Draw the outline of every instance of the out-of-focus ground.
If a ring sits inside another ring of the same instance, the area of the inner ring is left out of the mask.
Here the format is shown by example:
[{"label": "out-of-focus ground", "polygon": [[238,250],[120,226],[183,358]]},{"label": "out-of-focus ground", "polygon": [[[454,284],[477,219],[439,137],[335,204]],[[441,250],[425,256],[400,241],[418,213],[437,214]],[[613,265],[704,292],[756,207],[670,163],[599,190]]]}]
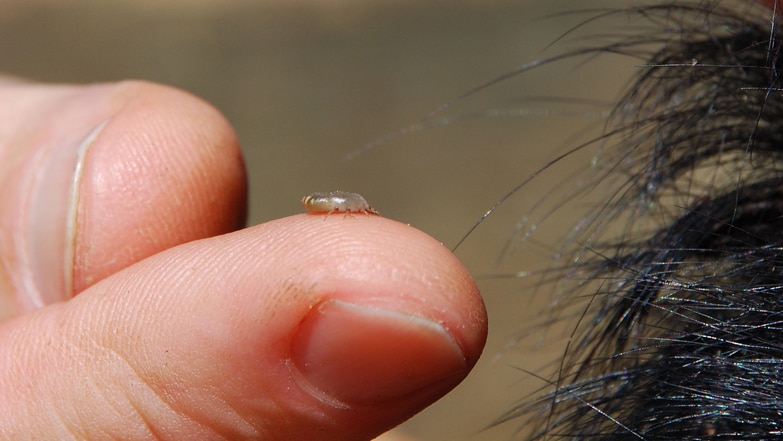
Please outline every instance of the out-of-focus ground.
[{"label": "out-of-focus ground", "polygon": [[[251,183],[251,224],[300,212],[299,199],[308,192],[340,189],[362,193],[384,216],[415,225],[451,247],[495,200],[548,161],[585,138],[604,122],[599,107],[546,103],[535,97],[572,97],[611,100],[634,69],[633,60],[559,64],[531,71],[457,103],[438,117],[458,118],[444,127],[418,131],[393,138],[347,161],[343,158],[361,146],[421,120],[441,104],[521,64],[556,54],[587,43],[571,35],[547,47],[588,15],[552,15],[575,7],[571,0],[415,1],[302,0],[292,1],[88,1],[0,1],[0,71],[50,82],[87,82],[144,79],[183,88],[216,105],[235,126],[246,155]],[[507,440],[520,426],[514,422],[485,430],[490,423],[520,400],[546,384],[525,372],[552,373],[542,367],[556,358],[562,349],[543,340],[561,335],[545,329],[511,349],[509,344],[541,316],[537,312],[552,298],[548,289],[530,290],[535,281],[490,278],[497,257],[518,220],[571,173],[572,167],[586,167],[592,153],[588,152],[569,165],[559,166],[540,176],[479,228],[456,253],[478,278],[488,306],[491,323],[490,340],[483,359],[468,380],[453,393],[404,425],[402,430],[420,440]],[[561,211],[501,269],[520,271],[541,268],[556,251],[559,238],[573,227],[583,206],[576,202],[578,212]],[[515,109],[519,116],[468,116],[492,109]],[[628,4],[608,1],[579,2],[580,9]]]}]

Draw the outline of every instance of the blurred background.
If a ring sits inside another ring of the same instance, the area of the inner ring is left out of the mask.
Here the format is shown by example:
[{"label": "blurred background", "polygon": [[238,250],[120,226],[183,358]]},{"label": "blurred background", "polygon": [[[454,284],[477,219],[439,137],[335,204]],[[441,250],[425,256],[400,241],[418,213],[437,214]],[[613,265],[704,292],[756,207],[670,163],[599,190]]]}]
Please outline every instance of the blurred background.
[{"label": "blurred background", "polygon": [[[94,1],[0,0],[0,72],[51,82],[93,82],[142,79],[180,87],[214,104],[233,124],[245,151],[251,184],[250,225],[301,212],[300,197],[315,191],[344,190],[361,193],[386,217],[408,223],[428,233],[451,248],[498,198],[557,156],[599,132],[620,88],[636,70],[636,60],[606,56],[595,60],[577,59],[533,69],[463,99],[455,97],[527,63],[589,45],[584,36],[603,32],[600,27],[571,30],[597,12],[565,15],[576,5],[572,0],[483,1],[397,0],[264,0]],[[550,376],[552,363],[562,352],[562,332],[550,329],[530,333],[539,311],[552,301],[551,291],[532,280],[491,277],[495,274],[543,269],[589,204],[581,202],[551,218],[526,219],[527,213],[546,213],[538,204],[543,198],[563,202],[563,181],[578,169],[587,169],[595,150],[574,155],[533,180],[484,222],[455,252],[478,279],[490,312],[490,340],[480,365],[462,386],[400,429],[419,440],[504,440],[525,429],[515,422],[486,428],[513,405],[548,385],[527,372]],[[540,231],[498,264],[502,250],[521,220]],[[628,1],[579,1],[578,8],[624,7]],[[424,118],[449,101],[452,105],[426,122]]]}]

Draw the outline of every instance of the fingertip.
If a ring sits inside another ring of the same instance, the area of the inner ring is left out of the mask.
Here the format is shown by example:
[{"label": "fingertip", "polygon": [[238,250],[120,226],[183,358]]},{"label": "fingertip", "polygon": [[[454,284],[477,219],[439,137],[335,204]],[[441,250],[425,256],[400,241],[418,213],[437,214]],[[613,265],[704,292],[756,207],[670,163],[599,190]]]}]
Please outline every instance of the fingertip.
[{"label": "fingertip", "polygon": [[470,366],[477,361],[486,340],[487,318],[485,306],[477,286],[471,275],[455,255],[440,242],[412,226],[379,216],[360,214],[349,215],[308,213],[289,217],[271,222],[265,225],[280,225],[270,236],[277,236],[295,259],[307,267],[307,276],[331,298],[375,308],[391,308],[422,317],[435,323],[441,323],[452,334],[466,355]]},{"label": "fingertip", "polygon": [[282,225],[271,234],[280,237],[291,255],[277,254],[282,267],[270,266],[270,271],[281,275],[288,274],[284,267],[306,269],[297,278],[304,290],[288,290],[297,303],[295,317],[298,321],[291,344],[294,378],[301,389],[327,406],[364,412],[371,415],[363,429],[370,430],[380,417],[397,424],[438,399],[464,379],[478,360],[487,338],[487,313],[476,284],[461,262],[441,243],[411,226],[377,216],[362,215],[344,216],[307,214],[274,221]]},{"label": "fingertip", "polygon": [[74,253],[73,292],[77,293],[118,270],[155,253],[182,243],[235,230],[244,224],[246,215],[247,181],[241,151],[233,129],[223,116],[209,104],[185,92],[168,87],[139,81],[127,81],[113,85],[106,97],[114,111],[85,157],[79,191]]}]

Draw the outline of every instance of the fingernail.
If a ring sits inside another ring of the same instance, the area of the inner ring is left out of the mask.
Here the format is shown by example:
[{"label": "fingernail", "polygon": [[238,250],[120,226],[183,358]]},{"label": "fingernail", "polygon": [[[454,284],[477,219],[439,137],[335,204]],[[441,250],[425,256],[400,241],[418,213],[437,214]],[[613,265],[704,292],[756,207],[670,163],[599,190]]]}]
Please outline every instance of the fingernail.
[{"label": "fingernail", "polygon": [[293,341],[292,362],[301,385],[318,398],[336,405],[375,404],[400,398],[436,386],[446,387],[456,385],[467,373],[466,360],[456,340],[439,324],[423,318],[396,311],[361,306],[338,300],[329,300],[312,309],[304,319]]},{"label": "fingernail", "polygon": [[20,257],[21,281],[24,289],[19,300],[26,311],[73,297],[72,281],[77,212],[84,161],[91,146],[106,124],[105,120],[91,129],[87,134],[70,142],[65,140],[49,149],[42,149],[32,163],[29,183],[27,220],[22,226],[28,230],[19,235],[23,241],[18,244]]}]

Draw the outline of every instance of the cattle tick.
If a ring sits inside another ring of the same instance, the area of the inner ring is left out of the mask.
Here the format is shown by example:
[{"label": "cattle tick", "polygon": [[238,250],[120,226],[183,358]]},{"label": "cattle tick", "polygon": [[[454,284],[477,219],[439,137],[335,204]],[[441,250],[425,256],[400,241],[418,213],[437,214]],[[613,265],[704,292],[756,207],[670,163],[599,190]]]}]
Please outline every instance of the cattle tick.
[{"label": "cattle tick", "polygon": [[310,194],[302,198],[302,204],[309,212],[330,214],[333,213],[361,213],[368,214],[379,215],[381,214],[370,206],[363,196],[356,193],[352,193],[343,191],[332,191],[330,192],[320,192]]}]

